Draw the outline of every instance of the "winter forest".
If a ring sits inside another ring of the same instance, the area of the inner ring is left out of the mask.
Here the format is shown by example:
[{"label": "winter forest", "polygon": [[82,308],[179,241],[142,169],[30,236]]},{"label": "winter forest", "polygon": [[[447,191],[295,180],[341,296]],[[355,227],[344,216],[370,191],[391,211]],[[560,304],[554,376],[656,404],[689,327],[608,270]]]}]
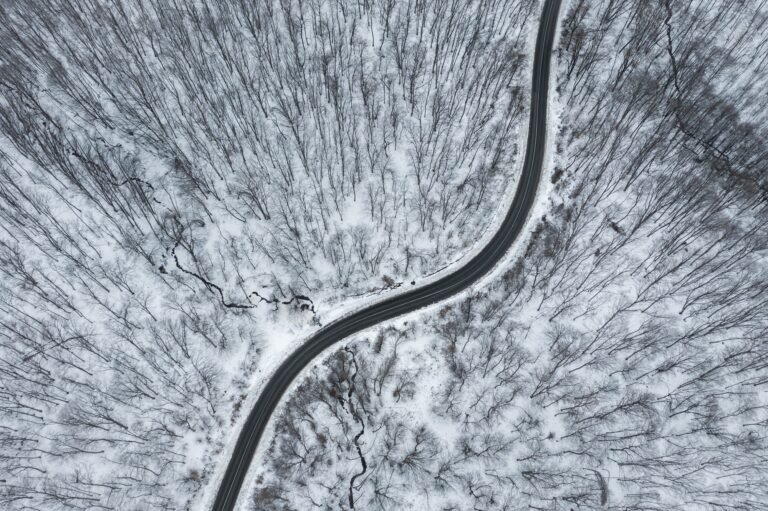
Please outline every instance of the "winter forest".
[{"label": "winter forest", "polygon": [[[346,307],[358,307],[451,270],[494,230],[511,199],[522,164],[531,98],[531,60],[543,2],[539,0],[4,0],[0,5],[0,469],[0,510],[207,510],[238,430],[270,372],[308,335]],[[302,373],[276,413],[240,499],[243,510],[768,510],[768,94],[768,3],[764,0],[563,0],[551,66],[547,160],[528,228],[501,266],[479,285],[453,300],[346,339]]]}]

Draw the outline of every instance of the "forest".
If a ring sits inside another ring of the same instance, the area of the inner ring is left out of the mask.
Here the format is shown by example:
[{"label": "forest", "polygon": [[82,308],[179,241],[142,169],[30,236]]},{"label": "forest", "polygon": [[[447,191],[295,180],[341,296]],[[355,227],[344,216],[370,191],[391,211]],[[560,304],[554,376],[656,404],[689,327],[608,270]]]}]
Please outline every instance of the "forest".
[{"label": "forest", "polygon": [[230,0],[213,2],[173,0],[5,0],[0,9],[0,319],[0,508],[11,510],[161,510],[197,508],[215,485],[215,471],[226,464],[225,450],[265,377],[291,346],[338,305],[368,299],[429,275],[456,261],[492,228],[514,188],[527,117],[531,33],[535,33],[539,5],[533,0],[396,0]]},{"label": "forest", "polygon": [[768,345],[768,180],[766,172],[768,7],[765,2],[574,0],[565,5],[557,54],[558,99],[561,108],[547,207],[512,260],[487,285],[434,310],[422,312],[349,340],[310,371],[279,412],[268,448],[257,462],[249,501],[250,509],[621,510],[768,510]]}]

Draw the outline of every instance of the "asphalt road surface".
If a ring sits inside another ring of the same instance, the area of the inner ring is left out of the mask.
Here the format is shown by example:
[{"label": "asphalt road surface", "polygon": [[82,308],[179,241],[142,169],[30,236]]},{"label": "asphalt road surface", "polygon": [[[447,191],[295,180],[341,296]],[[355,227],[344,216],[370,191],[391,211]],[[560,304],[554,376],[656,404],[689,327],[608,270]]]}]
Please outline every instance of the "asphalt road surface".
[{"label": "asphalt road surface", "polygon": [[326,325],[289,357],[276,371],[250,413],[238,440],[213,506],[214,511],[233,511],[246,474],[270,418],[294,378],[327,348],[360,331],[404,314],[449,298],[464,290],[492,269],[501,259],[521,232],[534,202],[541,175],[545,150],[546,124],[550,63],[561,0],[546,0],[543,11],[535,48],[528,139],[523,168],[513,202],[499,230],[488,244],[473,259],[453,273],[427,285],[387,299]]}]

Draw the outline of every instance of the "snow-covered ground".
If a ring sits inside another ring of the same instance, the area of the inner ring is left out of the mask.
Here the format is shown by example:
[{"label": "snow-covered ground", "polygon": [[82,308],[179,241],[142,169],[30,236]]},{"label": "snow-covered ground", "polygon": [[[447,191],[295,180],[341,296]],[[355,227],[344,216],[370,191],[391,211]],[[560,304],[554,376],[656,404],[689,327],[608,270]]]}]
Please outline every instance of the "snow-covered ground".
[{"label": "snow-covered ground", "polygon": [[[182,509],[200,506],[209,498],[240,422],[272,368],[314,329],[349,311],[455,268],[492,233],[513,189],[524,146],[530,48],[538,2],[235,2],[193,3],[30,0],[6,4],[0,14],[0,304],[0,507],[11,509]],[[766,134],[765,7],[757,3],[604,1],[570,2],[562,30],[547,177],[528,234],[498,270],[448,308],[432,307],[395,322],[396,331],[370,331],[343,350],[309,370],[284,411],[289,419],[304,395],[319,436],[303,421],[278,421],[250,485],[259,498],[271,498],[276,479],[297,499],[332,497],[345,506],[351,477],[362,469],[353,438],[358,434],[369,468],[352,489],[360,508],[454,505],[491,509],[523,507],[655,509],[764,508],[765,392],[765,189]],[[325,465],[300,462],[284,472],[293,438],[305,438]],[[522,365],[515,378],[503,382],[477,368],[483,359]],[[362,375],[384,368],[399,337],[398,359],[384,385]],[[416,470],[399,467],[419,438],[426,449]],[[391,471],[393,502],[376,496]],[[451,329],[460,329],[466,350],[452,349]],[[474,461],[485,445],[498,453]],[[443,462],[453,471],[437,480]],[[339,474],[334,487],[319,486]],[[451,384],[464,372],[465,386]]]},{"label": "snow-covered ground", "polygon": [[[768,324],[765,269],[768,255],[766,185],[760,140],[768,124],[755,107],[767,101],[756,93],[768,75],[754,55],[764,36],[765,13],[731,9],[724,4],[669,4],[647,11],[644,3],[573,2],[561,38],[559,89],[564,100],[548,211],[507,267],[456,304],[419,313],[357,337],[310,370],[279,414],[269,448],[257,463],[253,493],[246,505],[259,509],[305,509],[316,503],[349,510],[349,495],[359,509],[766,509],[768,406],[765,335]],[[717,36],[726,26],[734,31],[726,41]],[[361,444],[365,470],[356,449]]]},{"label": "snow-covered ground", "polygon": [[[520,238],[496,268],[477,282],[468,290],[447,301],[412,312],[388,323],[394,325],[406,324],[420,321],[431,313],[476,292],[495,280],[508,269],[512,262],[521,256],[521,249],[529,242],[530,228],[525,228]],[[414,282],[415,287],[425,285],[455,271],[478,253],[496,232],[514,197],[516,183],[512,183],[498,208],[494,212],[490,224],[463,256],[437,271]],[[539,193],[528,219],[529,224],[534,224],[547,212],[551,185],[551,176],[555,157],[554,144],[547,145]],[[359,299],[349,300],[336,306],[329,314],[319,316],[324,324],[361,309],[373,302],[408,291],[412,286],[404,286],[400,288]],[[556,98],[556,83],[551,80],[549,95],[551,99],[548,109],[548,134],[557,134],[561,107]],[[282,349],[274,360],[279,363],[291,351],[303,343],[313,330],[309,329],[300,334],[296,333],[287,349]],[[260,377],[246,402],[252,405],[258,397],[260,388],[266,381]],[[252,486],[261,470],[261,463],[257,462],[252,468],[245,486]],[[207,498],[202,499],[200,509],[205,509],[210,506],[217,485],[213,485],[208,488]],[[519,128],[518,145],[524,146],[527,135],[527,123],[521,122]],[[230,435],[227,453],[231,452],[241,428],[236,428]],[[528,47],[533,49],[537,33],[536,30],[530,30]],[[263,443],[254,459],[263,459],[267,446]],[[274,420],[265,433],[265,439],[274,434]],[[530,83],[531,69],[529,64],[526,68],[525,82]],[[516,163],[514,175],[518,175],[522,165],[522,157]],[[247,506],[247,494],[238,503],[242,506]],[[327,349],[327,355],[337,352],[338,347]],[[301,384],[303,378],[299,376],[294,384],[294,388]],[[552,75],[557,76],[556,64],[553,60]],[[316,368],[315,366],[305,369],[303,375]],[[220,478],[226,466],[222,465],[218,477]],[[325,357],[320,356],[317,361],[319,365]],[[368,330],[372,332],[382,329],[376,327]],[[528,102],[530,93],[525,93]],[[413,360],[422,360],[417,355]],[[246,419],[243,415],[241,423]]]},{"label": "snow-covered ground", "polygon": [[51,509],[93,505],[161,509],[198,506],[205,501],[246,412],[272,369],[320,324],[380,298],[448,272],[492,233],[511,196],[525,138],[530,34],[536,29],[536,2],[524,1],[498,4],[476,1],[432,6],[402,2],[371,2],[363,6],[334,1],[173,5],[149,0],[107,8],[87,2],[36,2],[10,5],[0,14],[5,40],[0,88],[1,260],[4,276],[0,317],[6,330],[2,346],[4,418],[0,440],[10,454],[0,461],[3,505]]}]

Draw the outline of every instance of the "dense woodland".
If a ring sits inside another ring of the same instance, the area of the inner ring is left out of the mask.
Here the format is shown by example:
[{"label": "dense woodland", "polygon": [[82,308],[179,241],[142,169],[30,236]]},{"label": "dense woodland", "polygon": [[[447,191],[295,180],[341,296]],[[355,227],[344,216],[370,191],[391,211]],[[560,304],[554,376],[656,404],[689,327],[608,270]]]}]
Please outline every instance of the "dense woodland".
[{"label": "dense woodland", "polygon": [[768,135],[768,6],[767,2],[573,0],[566,3],[557,55],[558,99],[562,105],[549,207],[520,248],[519,257],[486,287],[447,306],[350,341],[313,370],[284,406],[249,499],[253,509],[626,510],[768,510],[768,185],[765,142]]},{"label": "dense woodland", "polygon": [[526,47],[534,1],[465,0],[433,4],[419,1],[339,2],[335,1],[113,2],[23,0],[3,7],[3,38],[10,42],[3,50],[3,130],[12,154],[37,167],[33,174],[55,191],[65,189],[104,216],[104,229],[113,228],[122,248],[157,266],[163,250],[175,243],[182,248],[185,261],[240,301],[247,300],[253,282],[270,286],[281,298],[296,293],[342,296],[382,285],[382,278],[422,274],[438,268],[474,240],[512,177],[517,149],[516,130],[524,105]]},{"label": "dense woodland", "polygon": [[280,353],[269,333],[274,325],[310,325],[341,300],[388,289],[435,271],[456,259],[493,226],[493,218],[514,186],[528,101],[529,46],[539,9],[534,0],[456,0],[438,3],[419,0],[225,0],[4,0],[0,6],[0,469],[0,508],[12,510],[182,510],[201,503],[202,493],[214,491],[211,475],[227,460],[218,456],[244,415],[248,394],[270,369],[264,352]]}]

